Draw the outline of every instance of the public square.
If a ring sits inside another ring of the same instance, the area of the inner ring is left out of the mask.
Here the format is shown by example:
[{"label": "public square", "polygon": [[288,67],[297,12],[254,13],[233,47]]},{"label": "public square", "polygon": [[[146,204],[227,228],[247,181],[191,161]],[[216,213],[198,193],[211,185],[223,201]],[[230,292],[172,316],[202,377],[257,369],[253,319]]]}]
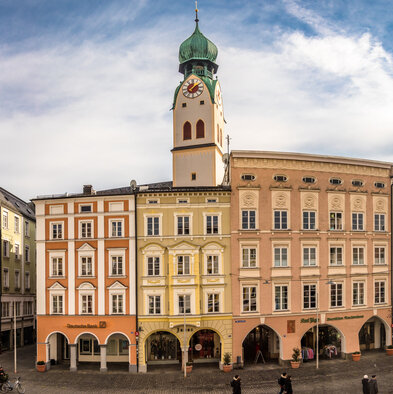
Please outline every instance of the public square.
[{"label": "public square", "polygon": [[[166,393],[230,393],[231,389],[229,383],[236,372],[241,376],[243,384],[242,393],[278,393],[277,379],[283,369],[274,364],[261,364],[251,366],[228,373],[221,372],[213,366],[196,366],[189,377],[185,379],[180,370],[169,370],[167,366],[163,369],[159,368],[145,374],[131,374],[125,371],[113,371],[110,364],[108,373],[100,373],[98,364],[85,365],[75,373],[70,373],[65,365],[52,367],[47,373],[38,373],[34,366],[35,346],[28,346],[22,350],[18,350],[18,369],[27,393],[38,393],[42,394],[51,393],[61,394],[70,393],[105,393],[109,392],[118,393],[126,393],[130,392],[151,394]],[[377,374],[379,393],[393,393],[393,357],[389,357],[383,352],[369,352],[363,354],[359,363],[351,360],[321,360],[320,369],[316,372],[315,363],[304,363],[298,370],[288,369],[287,372],[292,376],[294,393],[361,393],[361,379],[364,374]],[[7,352],[0,355],[0,363],[13,380],[13,352]]]}]

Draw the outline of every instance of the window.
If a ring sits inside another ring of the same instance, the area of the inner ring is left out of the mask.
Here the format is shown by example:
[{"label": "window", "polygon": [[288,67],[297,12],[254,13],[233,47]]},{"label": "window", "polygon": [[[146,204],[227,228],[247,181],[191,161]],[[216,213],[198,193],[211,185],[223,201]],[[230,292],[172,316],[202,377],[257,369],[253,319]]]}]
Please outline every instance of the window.
[{"label": "window", "polygon": [[386,302],[385,299],[385,281],[375,281],[374,286],[374,303],[377,304],[382,304]]},{"label": "window", "polygon": [[254,247],[243,247],[242,250],[242,267],[245,268],[253,268],[257,266],[257,255],[256,248]]},{"label": "window", "polygon": [[353,282],[353,305],[355,306],[360,305],[364,305],[364,282]]},{"label": "window", "polygon": [[120,275],[124,275],[124,274],[123,267],[124,269],[123,262],[123,256],[113,256],[112,254],[111,263],[111,275],[116,276]]},{"label": "window", "polygon": [[9,272],[8,268],[4,268],[3,271],[3,285],[5,288],[9,288]]},{"label": "window", "polygon": [[15,216],[14,219],[14,232],[16,233],[20,233],[20,218],[17,216]]},{"label": "window", "polygon": [[256,211],[254,210],[243,210],[242,213],[242,229],[247,230],[257,229],[256,228]]},{"label": "window", "polygon": [[150,296],[148,297],[149,313],[150,315],[159,314],[161,313],[161,296]]},{"label": "window", "polygon": [[5,240],[3,240],[3,256],[5,257],[9,257],[10,247],[10,245],[9,241]]},{"label": "window", "polygon": [[93,266],[92,257],[85,256],[87,257],[81,257],[81,273],[80,271],[81,276],[93,276]]},{"label": "window", "polygon": [[357,231],[363,231],[364,229],[363,223],[364,223],[363,217],[363,213],[352,213],[352,230]]},{"label": "window", "polygon": [[191,312],[191,304],[190,295],[179,295],[178,302],[179,310],[179,314],[190,314]]},{"label": "window", "polygon": [[276,175],[272,178],[277,182],[286,182],[287,180],[287,176],[283,175]]},{"label": "window", "polygon": [[191,174],[191,179],[192,181],[196,180],[196,173],[194,172],[192,173]]},{"label": "window", "polygon": [[329,180],[330,184],[335,185],[341,185],[343,183],[341,179],[337,178],[332,178]]},{"label": "window", "polygon": [[159,222],[160,218],[157,216],[153,217],[147,217],[147,235],[150,236],[155,236],[159,235]]},{"label": "window", "polygon": [[274,250],[274,266],[277,267],[287,267],[288,265],[288,248],[286,247],[275,247]]},{"label": "window", "polygon": [[191,140],[192,136],[191,131],[191,125],[188,121],[184,123],[183,128],[183,140]]},{"label": "window", "polygon": [[52,314],[62,314],[63,312],[63,295],[52,295]]},{"label": "window", "polygon": [[306,230],[315,230],[316,228],[316,212],[314,211],[303,211],[303,229]]},{"label": "window", "polygon": [[177,275],[189,275],[190,273],[190,269],[189,256],[178,256],[177,259]]},{"label": "window", "polygon": [[92,205],[80,205],[80,212],[92,212]]},{"label": "window", "polygon": [[201,120],[199,120],[196,125],[196,138],[204,138],[205,136],[205,126],[203,121]]},{"label": "window", "polygon": [[113,294],[111,295],[112,299],[112,314],[123,314],[124,312],[124,295],[122,294]]},{"label": "window", "polygon": [[316,266],[316,248],[314,247],[304,247],[303,250],[303,266]]},{"label": "window", "polygon": [[364,184],[365,183],[361,180],[352,180],[352,185],[355,187],[362,187]]},{"label": "window", "polygon": [[51,229],[52,239],[63,239],[63,224],[61,223],[52,223],[51,225]]},{"label": "window", "polygon": [[306,309],[315,309],[317,305],[316,285],[314,284],[306,284],[308,285],[303,285],[303,308]]},{"label": "window", "polygon": [[204,100],[200,100],[200,105],[204,105],[205,104]]},{"label": "window", "polygon": [[20,259],[20,248],[19,244],[15,243],[15,248],[14,246],[15,252],[15,257],[16,259]]},{"label": "window", "polygon": [[25,246],[25,251],[24,249],[25,255],[25,262],[30,262],[30,250],[29,246]]},{"label": "window", "polygon": [[218,215],[207,215],[206,218],[206,234],[218,234],[219,232],[219,219]]},{"label": "window", "polygon": [[25,272],[25,289],[28,290],[30,289],[30,274],[29,272]]},{"label": "window", "polygon": [[332,283],[334,284],[330,284],[330,305],[332,308],[335,307],[342,307],[343,305],[343,284],[341,283]]},{"label": "window", "polygon": [[283,211],[275,210],[274,213],[274,229],[279,230],[284,230],[288,228],[287,213],[288,215],[287,211]]},{"label": "window", "polygon": [[20,280],[20,272],[19,270],[15,270],[14,272],[15,276],[15,290],[18,289],[20,289],[21,285]]},{"label": "window", "polygon": [[177,219],[177,235],[189,235],[190,233],[190,217],[188,216],[178,216]]},{"label": "window", "polygon": [[342,265],[343,263],[343,248],[341,247],[330,247],[330,265]]},{"label": "window", "polygon": [[[91,238],[92,236],[92,222],[90,221],[86,221],[88,222],[81,222],[80,227],[81,225],[81,238]],[[112,224],[114,223],[113,221]],[[114,236],[113,234],[112,236]]]},{"label": "window", "polygon": [[343,229],[342,214],[341,212],[330,212],[330,230],[341,230]]},{"label": "window", "polygon": [[121,220],[111,220],[111,237],[122,237],[123,235],[123,221]]},{"label": "window", "polygon": [[274,287],[275,295],[275,311],[286,310],[288,310],[288,286],[286,285],[277,285]]},{"label": "window", "polygon": [[212,294],[208,294],[208,307],[207,312],[210,313],[219,313],[220,311],[220,309],[219,294],[214,293]]},{"label": "window", "polygon": [[374,185],[376,188],[385,188],[385,184],[382,182],[375,182]]},{"label": "window", "polygon": [[353,264],[356,265],[364,265],[364,248],[362,247],[353,247],[352,252],[353,250]]},{"label": "window", "polygon": [[242,291],[243,301],[242,299],[243,307],[243,312],[252,312],[257,311],[256,287],[252,286],[254,287],[243,287]]},{"label": "window", "polygon": [[63,276],[63,258],[61,257],[52,257],[52,276]]},{"label": "window", "polygon": [[186,103],[182,103],[182,108],[186,108],[187,106],[187,104]]},{"label": "window", "polygon": [[26,315],[32,315],[33,313],[33,302],[31,301],[25,301],[23,304],[23,314]]},{"label": "window", "polygon": [[374,250],[374,264],[385,264],[385,247],[375,247]]},{"label": "window", "polygon": [[19,301],[20,302],[15,302],[14,304],[15,306],[16,316],[21,316],[21,302]]},{"label": "window", "polygon": [[208,255],[207,258],[207,274],[210,275],[215,275],[219,274],[219,256],[217,255]]},{"label": "window", "polygon": [[187,204],[189,203],[189,199],[179,199],[178,198],[177,203],[182,204]]},{"label": "window", "polygon": [[219,201],[215,198],[207,198],[206,201],[208,203],[216,203]]},{"label": "window", "polygon": [[25,221],[24,235],[27,237],[31,236],[30,235],[30,229],[29,222],[27,221]]},{"label": "window", "polygon": [[2,225],[4,229],[8,229],[8,213],[7,211],[3,211],[3,216]]},{"label": "window", "polygon": [[251,174],[243,174],[241,177],[242,180],[247,181],[254,181],[256,179],[255,175]]},{"label": "window", "polygon": [[81,296],[81,314],[92,314],[93,312],[93,295],[89,294],[84,294],[82,295]]},{"label": "window", "polygon": [[157,204],[160,202],[157,200],[147,200],[147,203],[150,204]]},{"label": "window", "polygon": [[160,274],[160,257],[148,257],[147,260],[147,272],[148,276],[159,276]]},{"label": "window", "polygon": [[314,177],[306,176],[307,177],[303,177],[302,179],[304,183],[308,183],[312,184],[316,182],[314,181],[316,181]]},{"label": "window", "polygon": [[374,230],[377,231],[385,231],[385,214],[375,214],[374,217]]},{"label": "window", "polygon": [[3,302],[1,303],[2,311],[2,317],[5,318],[10,316],[10,303],[8,302]]}]

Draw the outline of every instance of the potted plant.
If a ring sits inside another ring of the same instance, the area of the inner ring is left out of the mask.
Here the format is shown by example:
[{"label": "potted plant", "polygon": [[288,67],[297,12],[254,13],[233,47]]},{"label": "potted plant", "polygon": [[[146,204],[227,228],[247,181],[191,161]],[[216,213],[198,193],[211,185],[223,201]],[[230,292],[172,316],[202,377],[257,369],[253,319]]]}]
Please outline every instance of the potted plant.
[{"label": "potted plant", "polygon": [[191,361],[187,361],[186,364],[186,372],[187,374],[191,373],[193,366],[193,362]]},{"label": "potted plant", "polygon": [[386,354],[390,356],[393,355],[393,345],[388,345],[386,348]]},{"label": "potted plant", "polygon": [[300,351],[300,349],[298,348],[293,348],[292,360],[290,361],[292,369],[293,368],[299,368],[301,360]]},{"label": "potted plant", "polygon": [[230,372],[232,369],[231,358],[231,354],[227,352],[228,353],[225,353],[223,358],[224,362],[223,369],[224,372]]},{"label": "potted plant", "polygon": [[38,372],[45,372],[46,370],[46,366],[45,361],[39,360],[41,361],[37,361],[36,366]]},{"label": "potted plant", "polygon": [[361,356],[361,355],[360,351],[355,351],[357,352],[353,352],[352,355],[352,360],[355,361],[359,361]]}]

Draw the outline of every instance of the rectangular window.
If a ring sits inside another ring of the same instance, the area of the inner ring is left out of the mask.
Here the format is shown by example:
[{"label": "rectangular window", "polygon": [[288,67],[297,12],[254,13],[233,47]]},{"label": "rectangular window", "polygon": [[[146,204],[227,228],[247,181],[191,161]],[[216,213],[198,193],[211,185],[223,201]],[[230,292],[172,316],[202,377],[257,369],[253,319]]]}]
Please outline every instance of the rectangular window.
[{"label": "rectangular window", "polygon": [[4,268],[3,271],[3,285],[5,288],[9,288],[9,272],[8,268]]},{"label": "rectangular window", "polygon": [[24,249],[25,253],[25,262],[30,262],[30,250],[29,246],[25,246],[25,251]]},{"label": "rectangular window", "polygon": [[179,314],[190,314],[191,312],[191,304],[190,295],[179,295],[178,302],[179,302],[178,307],[179,305]]},{"label": "rectangular window", "polygon": [[29,222],[27,221],[25,221],[25,227],[24,231],[25,229],[24,234],[27,237],[31,236],[30,235],[30,229]]},{"label": "rectangular window", "polygon": [[19,270],[15,270],[14,272],[15,276],[15,289],[20,289],[20,284],[21,286],[20,279],[20,272]]},{"label": "rectangular window", "polygon": [[178,256],[177,259],[177,275],[190,275],[190,267],[189,256]]},{"label": "rectangular window", "polygon": [[112,314],[123,314],[124,312],[124,298],[123,294],[112,294]]},{"label": "rectangular window", "polygon": [[178,216],[177,219],[177,235],[189,235],[190,233],[190,217],[188,216]]},{"label": "rectangular window", "polygon": [[374,263],[377,264],[381,264],[381,265],[385,264],[385,247],[375,247],[374,250]]},{"label": "rectangular window", "polygon": [[32,315],[33,312],[32,303],[31,301],[27,301],[23,303],[23,314],[26,315]]},{"label": "rectangular window", "polygon": [[375,214],[374,217],[374,231],[385,231],[385,214]]},{"label": "rectangular window", "polygon": [[279,230],[284,230],[288,229],[288,213],[287,211],[283,211],[275,210],[274,213],[274,229]]},{"label": "rectangular window", "polygon": [[315,230],[316,228],[316,213],[313,211],[303,211],[303,229],[306,230]]},{"label": "rectangular window", "polygon": [[52,295],[52,314],[62,314],[63,312],[63,295]]},{"label": "rectangular window", "polygon": [[63,239],[63,224],[61,223],[53,223],[51,224],[52,234],[52,239]]},{"label": "rectangular window", "polygon": [[123,266],[123,256],[112,256],[111,269],[111,275],[124,275]]},{"label": "rectangular window", "polygon": [[25,289],[28,290],[30,289],[30,274],[29,272],[25,272]]},{"label": "rectangular window", "polygon": [[342,307],[343,305],[343,284],[341,283],[334,283],[330,285],[330,305],[332,308],[337,307]]},{"label": "rectangular window", "polygon": [[80,205],[80,212],[92,212],[92,206],[90,205]]},{"label": "rectangular window", "polygon": [[243,247],[242,250],[242,267],[245,268],[253,268],[257,266],[256,255],[256,248],[250,247]]},{"label": "rectangular window", "polygon": [[92,257],[82,257],[81,260],[81,276],[93,276],[93,266]]},{"label": "rectangular window", "polygon": [[342,213],[340,212],[330,212],[330,230],[342,230],[343,228]]},{"label": "rectangular window", "polygon": [[111,223],[111,237],[122,237],[123,235],[123,223],[121,220],[117,221],[118,220],[112,220]]},{"label": "rectangular window", "polygon": [[316,266],[316,248],[314,247],[304,247],[303,250],[303,266]]},{"label": "rectangular window", "polygon": [[92,222],[88,221],[90,222],[81,222],[81,238],[91,238],[92,236]]},{"label": "rectangular window", "polygon": [[93,312],[93,296],[91,295],[82,295],[81,298],[81,313],[84,314],[92,314]]},{"label": "rectangular window", "polygon": [[218,234],[219,232],[219,228],[218,223],[219,217],[216,215],[207,215],[206,218],[206,234]]},{"label": "rectangular window", "polygon": [[353,264],[356,265],[364,265],[364,248],[362,247],[353,247],[352,252],[353,250]]},{"label": "rectangular window", "polygon": [[288,310],[288,286],[286,285],[276,285],[275,288],[275,311],[286,310]]},{"label": "rectangular window", "polygon": [[353,305],[355,306],[360,305],[364,305],[364,282],[353,282]]},{"label": "rectangular window", "polygon": [[330,265],[342,265],[343,263],[343,248],[341,247],[331,247],[330,250]]},{"label": "rectangular window", "polygon": [[208,294],[208,313],[218,313],[220,312],[219,303],[219,294],[218,294],[212,293],[214,294]]},{"label": "rectangular window", "polygon": [[9,212],[3,211],[3,216],[2,225],[4,229],[8,229],[8,213]]},{"label": "rectangular window", "polygon": [[257,295],[256,287],[243,287],[243,291],[242,292],[243,298],[242,302],[243,306],[243,312],[252,312],[257,311]]},{"label": "rectangular window", "polygon": [[2,316],[3,318],[10,317],[10,303],[8,302],[3,302],[1,303],[2,305]]},{"label": "rectangular window", "polygon": [[148,299],[149,309],[149,313],[150,315],[159,314],[161,313],[161,296],[149,296]]},{"label": "rectangular window", "polygon": [[5,257],[9,257],[10,247],[10,245],[9,241],[5,240],[3,240],[3,256]]},{"label": "rectangular window", "polygon": [[20,218],[17,216],[15,216],[14,219],[14,231],[15,233],[19,233],[20,231]]},{"label": "rectangular window", "polygon": [[15,305],[16,316],[21,316],[21,302],[15,302],[14,306]]},{"label": "rectangular window", "polygon": [[352,230],[357,231],[362,231],[364,230],[364,226],[363,213],[352,213]]},{"label": "rectangular window", "polygon": [[288,265],[288,248],[286,247],[275,247],[274,250],[274,266],[277,267],[287,267]]},{"label": "rectangular window", "polygon": [[242,213],[242,229],[247,230],[257,229],[256,228],[256,211],[254,210],[243,210]]},{"label": "rectangular window", "polygon": [[386,302],[385,299],[385,281],[375,281],[374,286],[374,290],[375,296],[374,303],[377,304],[382,304]]},{"label": "rectangular window", "polygon": [[14,246],[15,252],[15,257],[16,259],[20,259],[20,248],[19,244],[15,243],[15,248]]},{"label": "rectangular window", "polygon": [[155,236],[159,235],[159,217],[148,217],[147,220],[147,235],[150,236]]},{"label": "rectangular window", "polygon": [[52,276],[63,276],[63,258],[61,257],[53,257],[52,260]]},{"label": "rectangular window", "polygon": [[148,265],[147,270],[148,276],[159,276],[160,274],[160,257],[148,257],[147,259],[147,263]]},{"label": "rectangular window", "polygon": [[316,294],[316,285],[314,284],[306,284],[308,285],[303,285],[303,308],[306,309],[315,309],[317,305]]},{"label": "rectangular window", "polygon": [[219,274],[219,256],[217,255],[208,255],[207,258],[207,274],[210,275],[215,275]]}]

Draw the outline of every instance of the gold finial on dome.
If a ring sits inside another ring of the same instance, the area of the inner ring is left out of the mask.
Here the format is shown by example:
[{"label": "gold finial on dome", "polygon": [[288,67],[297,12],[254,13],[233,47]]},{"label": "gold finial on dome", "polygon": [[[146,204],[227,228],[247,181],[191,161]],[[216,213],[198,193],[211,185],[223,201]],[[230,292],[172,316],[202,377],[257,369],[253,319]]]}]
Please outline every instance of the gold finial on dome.
[{"label": "gold finial on dome", "polygon": [[198,15],[198,11],[197,0],[195,2],[195,9],[196,17],[195,22],[199,23],[197,22],[199,22]]}]

